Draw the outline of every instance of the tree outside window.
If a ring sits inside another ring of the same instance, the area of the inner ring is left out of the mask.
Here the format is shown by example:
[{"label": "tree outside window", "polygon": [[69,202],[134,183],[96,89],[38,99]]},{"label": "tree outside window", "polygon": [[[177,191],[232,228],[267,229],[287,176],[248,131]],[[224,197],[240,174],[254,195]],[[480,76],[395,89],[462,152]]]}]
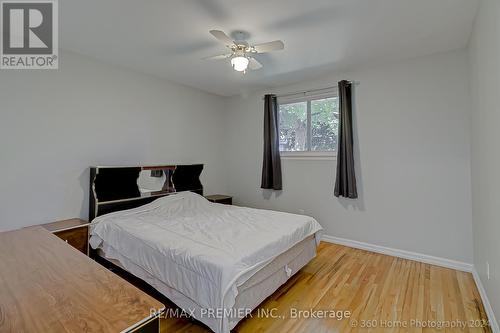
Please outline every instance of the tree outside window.
[{"label": "tree outside window", "polygon": [[279,109],[279,121],[280,151],[289,152],[302,152],[313,151],[322,152],[335,151],[337,146],[337,138],[339,117],[338,110],[338,97],[330,97],[319,99],[311,99],[297,102],[280,104]]}]

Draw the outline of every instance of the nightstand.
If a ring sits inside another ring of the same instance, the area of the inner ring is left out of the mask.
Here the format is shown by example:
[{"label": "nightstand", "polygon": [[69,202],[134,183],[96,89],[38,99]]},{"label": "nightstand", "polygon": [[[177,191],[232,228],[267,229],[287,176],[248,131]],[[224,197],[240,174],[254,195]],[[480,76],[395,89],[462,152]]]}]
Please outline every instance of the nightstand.
[{"label": "nightstand", "polygon": [[223,204],[232,205],[232,198],[231,196],[216,194],[212,195],[205,196],[206,199],[212,202],[217,203]]},{"label": "nightstand", "polygon": [[63,240],[67,243],[88,256],[88,242],[89,222],[76,218],[71,219],[54,222],[41,225],[44,228]]}]

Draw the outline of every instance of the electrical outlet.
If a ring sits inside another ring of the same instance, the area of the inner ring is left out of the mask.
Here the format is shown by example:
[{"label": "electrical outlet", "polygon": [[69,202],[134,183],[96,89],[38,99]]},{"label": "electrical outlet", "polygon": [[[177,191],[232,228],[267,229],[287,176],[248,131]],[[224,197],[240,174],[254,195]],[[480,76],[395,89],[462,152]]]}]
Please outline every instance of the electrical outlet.
[{"label": "electrical outlet", "polygon": [[490,267],[489,262],[486,262],[486,271],[487,279],[490,280]]}]

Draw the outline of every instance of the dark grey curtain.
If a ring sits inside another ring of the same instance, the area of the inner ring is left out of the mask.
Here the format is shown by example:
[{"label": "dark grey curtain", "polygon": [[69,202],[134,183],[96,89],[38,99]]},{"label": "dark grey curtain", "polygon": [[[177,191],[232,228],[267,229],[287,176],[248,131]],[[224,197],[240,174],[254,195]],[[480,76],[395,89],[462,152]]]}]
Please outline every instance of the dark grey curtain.
[{"label": "dark grey curtain", "polygon": [[337,161],[336,180],[334,194],[337,197],[341,197],[340,196],[353,199],[358,197],[357,190],[354,164],[353,145],[352,103],[351,84],[349,81],[343,80],[338,83],[339,97],[339,118],[338,141]]},{"label": "dark grey curtain", "polygon": [[281,164],[279,150],[278,115],[278,107],[276,95],[265,95],[264,100],[264,141],[263,164],[262,171],[261,188],[266,189],[282,190],[282,185]]}]

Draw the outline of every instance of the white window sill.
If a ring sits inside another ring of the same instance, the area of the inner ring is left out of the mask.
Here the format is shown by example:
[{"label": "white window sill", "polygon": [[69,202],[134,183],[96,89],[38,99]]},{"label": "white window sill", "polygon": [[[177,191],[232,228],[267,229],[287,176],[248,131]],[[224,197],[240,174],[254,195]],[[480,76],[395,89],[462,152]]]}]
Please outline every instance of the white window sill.
[{"label": "white window sill", "polygon": [[308,151],[302,152],[297,152],[283,151],[279,153],[282,159],[310,160],[335,160],[337,155],[336,152],[312,152]]}]

